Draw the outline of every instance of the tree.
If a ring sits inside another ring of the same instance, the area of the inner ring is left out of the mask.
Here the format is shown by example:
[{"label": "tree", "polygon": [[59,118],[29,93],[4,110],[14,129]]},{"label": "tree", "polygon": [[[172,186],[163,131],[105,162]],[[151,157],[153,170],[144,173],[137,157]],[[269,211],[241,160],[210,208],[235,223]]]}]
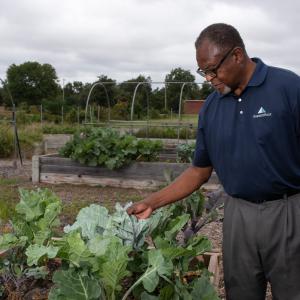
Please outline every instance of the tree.
[{"label": "tree", "polygon": [[102,106],[108,107],[107,106],[107,99],[105,91],[106,88],[107,95],[109,99],[110,103],[110,106],[113,106],[116,102],[114,98],[115,98],[116,94],[116,85],[115,80],[112,79],[107,77],[106,75],[102,75],[98,76],[98,82],[103,83],[105,89],[102,87],[97,89],[97,90],[96,94],[95,92],[96,102]]},{"label": "tree", "polygon": [[103,87],[102,85],[97,85],[93,88],[89,101],[89,105],[99,105],[104,107],[108,107],[107,95],[108,97],[110,106],[112,106],[117,102],[115,101],[116,87],[115,80],[109,78],[105,75],[100,75],[102,76],[98,76],[98,80],[92,84],[91,83],[87,83],[84,85],[80,87],[79,97],[80,99],[80,103],[84,103],[84,107],[85,107],[88,96],[91,89],[94,84],[98,82],[103,83]]},{"label": "tree", "polygon": [[24,64],[18,65],[13,64],[8,68],[7,73],[7,78],[8,86],[16,103],[26,102],[29,105],[37,105],[41,103],[43,99],[49,100],[53,99],[58,96],[61,90],[57,82],[57,77],[55,69],[49,64],[41,64],[37,62],[25,62]]},{"label": "tree", "polygon": [[147,115],[147,97],[149,101],[149,106],[151,106],[150,100],[151,92],[152,91],[150,83],[152,78],[143,76],[144,75],[140,75],[136,78],[134,78],[121,83],[118,86],[116,97],[117,100],[129,103],[128,108],[129,109],[131,108],[134,92],[139,82],[149,82],[138,87],[137,94],[136,93],[134,108],[134,112],[137,118],[143,117]]},{"label": "tree", "polygon": [[157,87],[152,91],[150,101],[152,109],[153,108],[158,110],[162,112],[164,110],[165,106],[165,88],[159,88]]},{"label": "tree", "polygon": [[82,94],[84,91],[85,87],[83,83],[79,81],[74,81],[73,83],[69,82],[64,86],[64,89],[65,101],[68,107],[69,106],[80,106],[82,101]]},{"label": "tree", "polygon": [[0,88],[0,105],[3,105],[4,103],[4,92],[3,88]]},{"label": "tree", "polygon": [[206,81],[204,81],[200,90],[200,99],[206,99],[208,95],[212,93],[214,90],[214,89],[210,83]]},{"label": "tree", "polygon": [[[170,82],[190,82],[195,84],[190,84],[184,88],[183,99],[195,99],[200,96],[199,95],[199,90],[198,86],[193,82],[195,82],[195,78],[190,72],[190,71],[182,69],[183,68],[176,68],[170,71],[170,73],[166,75],[165,80],[165,81]],[[175,111],[178,111],[179,106],[180,94],[182,86],[182,83],[177,83],[179,84],[173,83],[169,84],[167,84],[167,104],[168,109],[172,108],[174,112]]]}]

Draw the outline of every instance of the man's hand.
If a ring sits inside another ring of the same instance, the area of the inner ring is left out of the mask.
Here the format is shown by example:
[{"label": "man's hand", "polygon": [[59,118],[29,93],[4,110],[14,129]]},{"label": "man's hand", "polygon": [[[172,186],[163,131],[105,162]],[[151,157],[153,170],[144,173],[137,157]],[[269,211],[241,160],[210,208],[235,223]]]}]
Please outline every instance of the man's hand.
[{"label": "man's hand", "polygon": [[148,204],[144,201],[140,201],[140,202],[135,203],[127,209],[128,216],[129,215],[134,215],[139,219],[144,219],[149,218],[153,211],[153,208]]},{"label": "man's hand", "polygon": [[149,218],[153,211],[159,208],[169,204],[173,203],[186,197],[196,190],[200,188],[203,183],[207,182],[211,175],[212,171],[212,167],[207,167],[203,168],[191,166],[180,175],[176,180],[166,187],[161,190],[150,195],[143,200],[134,204],[126,210],[129,215],[135,215],[139,219],[144,219]]}]

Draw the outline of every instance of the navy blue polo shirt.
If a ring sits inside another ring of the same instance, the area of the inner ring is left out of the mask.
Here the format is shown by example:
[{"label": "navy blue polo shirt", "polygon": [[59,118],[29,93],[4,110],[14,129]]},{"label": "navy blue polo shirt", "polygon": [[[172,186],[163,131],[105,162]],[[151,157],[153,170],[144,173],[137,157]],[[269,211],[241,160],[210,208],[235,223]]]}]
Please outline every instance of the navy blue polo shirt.
[{"label": "navy blue polo shirt", "polygon": [[273,199],[280,195],[295,189],[300,191],[300,80],[299,76],[290,71],[265,65],[259,58],[252,58],[256,63],[256,67],[251,79],[239,98],[232,94],[222,95],[216,91],[209,95],[199,114],[199,119],[196,148],[193,165],[200,167],[213,166],[226,192],[231,196],[249,200],[264,199]]}]

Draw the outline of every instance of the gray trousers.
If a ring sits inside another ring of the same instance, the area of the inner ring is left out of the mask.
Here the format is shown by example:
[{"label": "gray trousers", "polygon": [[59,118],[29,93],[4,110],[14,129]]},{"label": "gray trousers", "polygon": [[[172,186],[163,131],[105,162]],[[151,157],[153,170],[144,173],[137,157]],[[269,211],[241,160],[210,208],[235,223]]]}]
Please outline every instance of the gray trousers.
[{"label": "gray trousers", "polygon": [[224,276],[226,295],[226,300],[265,300],[266,284],[270,282],[272,290],[273,300],[300,300],[300,194],[282,199],[256,204],[244,200],[229,197],[225,202],[223,230],[223,252]]}]

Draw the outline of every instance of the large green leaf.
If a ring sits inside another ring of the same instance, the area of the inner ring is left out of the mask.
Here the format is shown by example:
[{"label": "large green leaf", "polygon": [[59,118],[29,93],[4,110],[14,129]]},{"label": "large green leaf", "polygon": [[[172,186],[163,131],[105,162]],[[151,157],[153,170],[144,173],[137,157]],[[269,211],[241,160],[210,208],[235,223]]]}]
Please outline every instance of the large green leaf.
[{"label": "large green leaf", "polygon": [[21,199],[16,208],[18,215],[13,221],[13,226],[16,236],[26,236],[29,242],[33,242],[42,246],[46,240],[51,238],[52,234],[52,227],[59,225],[59,221],[58,216],[62,209],[61,201],[54,193],[47,189],[28,190],[20,189],[20,195]]},{"label": "large green leaf", "polygon": [[163,256],[160,250],[150,250],[148,253],[148,267],[146,271],[142,276],[142,281],[145,289],[149,292],[153,292],[157,285],[159,281],[159,276],[161,275],[170,276],[173,270],[173,266],[171,261],[167,261]]},{"label": "large green leaf", "polygon": [[106,227],[109,219],[108,210],[104,207],[99,205],[93,204],[88,207],[81,209],[77,216],[76,221],[72,226],[66,226],[63,230],[67,233],[76,229],[80,228],[82,233],[83,237],[86,237],[90,239],[94,237],[97,232],[102,233]]},{"label": "large green leaf", "polygon": [[160,288],[159,300],[179,300],[179,298],[178,294],[176,294],[174,285],[168,284],[161,289]]},{"label": "large green leaf", "polygon": [[144,243],[145,237],[149,230],[149,225],[150,219],[143,220],[139,220],[133,216],[129,216],[126,211],[127,207],[131,205],[131,203],[129,203],[123,207],[118,203],[117,203],[115,207],[115,213],[111,217],[108,223],[106,231],[105,230],[104,235],[115,235],[122,239],[123,243],[126,245],[131,245],[135,249],[140,248]]},{"label": "large green leaf", "polygon": [[26,235],[19,238],[17,238],[14,234],[10,233],[8,233],[6,234],[0,235],[0,249],[1,251],[5,251],[12,248],[17,246],[24,247],[26,243],[27,239]]},{"label": "large green leaf", "polygon": [[172,262],[165,259],[162,254],[160,250],[149,250],[148,253],[148,266],[145,272],[139,278],[130,288],[125,294],[122,299],[123,300],[127,299],[127,298],[133,289],[140,284],[143,283],[144,288],[150,293],[154,291],[157,286],[159,282],[159,278],[169,276],[173,273],[173,266]]},{"label": "large green leaf", "polygon": [[159,297],[158,296],[154,296],[147,293],[148,292],[143,292],[141,295],[141,300],[159,300]]},{"label": "large green leaf", "polygon": [[168,247],[170,248],[165,248],[161,249],[161,251],[164,257],[167,259],[171,260],[171,261],[176,258],[184,256],[194,256],[194,251],[181,247]]},{"label": "large green leaf", "polygon": [[120,283],[123,278],[130,275],[130,272],[126,270],[128,259],[124,258],[122,259],[118,258],[120,259],[111,260],[106,262],[102,265],[102,272],[99,274],[101,278],[101,281],[103,285],[107,295],[109,299],[114,300],[116,299],[116,296],[117,292],[121,291],[122,288]]},{"label": "large green leaf", "polygon": [[67,297],[68,296],[62,294],[59,288],[55,287],[52,287],[48,295],[48,300],[71,300],[71,299]]},{"label": "large green leaf", "polygon": [[178,233],[188,221],[190,216],[187,214],[182,214],[184,215],[179,216],[169,222],[167,229],[165,232],[165,237],[169,240],[171,240],[175,238]]},{"label": "large green leaf", "polygon": [[87,261],[91,254],[87,246],[84,241],[83,241],[79,232],[73,231],[68,234],[65,238],[69,247],[68,251],[69,259],[71,262],[77,266],[79,266],[81,261]]},{"label": "large green leaf", "polygon": [[92,239],[88,241],[88,248],[92,254],[93,254],[96,256],[101,256],[105,254],[106,253],[111,242],[112,237],[108,236],[95,235]]},{"label": "large green leaf", "polygon": [[20,202],[16,206],[16,211],[20,214],[25,215],[25,220],[28,222],[36,220],[43,215],[50,204],[55,203],[60,203],[60,200],[54,193],[47,189],[43,189],[31,190],[19,189],[20,197]]},{"label": "large green leaf", "polygon": [[[189,290],[191,289],[190,285],[183,284],[183,282],[181,280],[177,279],[176,278],[174,286],[176,291],[176,293],[179,297],[180,300],[182,299],[185,300],[193,300],[192,296],[191,295]],[[198,300],[202,300],[201,296],[196,299]]]},{"label": "large green leaf", "polygon": [[47,256],[48,258],[52,258],[56,257],[57,253],[59,249],[58,247],[49,246],[47,247],[42,245],[32,244],[27,248],[25,253],[27,256],[27,264],[30,266],[34,265],[38,265],[39,260],[44,257]]},{"label": "large green leaf", "polygon": [[189,250],[193,250],[196,256],[204,253],[205,252],[210,251],[212,247],[212,243],[211,242],[207,237],[203,236],[195,236],[189,240],[187,244],[187,249]]},{"label": "large green leaf", "polygon": [[191,292],[192,298],[194,300],[200,300],[198,299],[205,300],[220,300],[214,288],[211,284],[208,278],[204,276],[202,276],[194,283],[192,293]]},{"label": "large green leaf", "polygon": [[57,218],[61,211],[62,207],[60,202],[55,202],[57,203],[51,203],[48,205],[47,206],[44,212],[43,218],[38,221],[38,227],[42,230],[44,230],[50,227],[54,223],[55,226],[59,225],[58,218]]},{"label": "large green leaf", "polygon": [[78,271],[69,269],[65,271],[63,270],[57,271],[54,273],[53,280],[56,286],[52,289],[49,295],[49,300],[95,300],[99,298],[103,292],[102,291],[101,287],[96,279],[83,272]]}]

